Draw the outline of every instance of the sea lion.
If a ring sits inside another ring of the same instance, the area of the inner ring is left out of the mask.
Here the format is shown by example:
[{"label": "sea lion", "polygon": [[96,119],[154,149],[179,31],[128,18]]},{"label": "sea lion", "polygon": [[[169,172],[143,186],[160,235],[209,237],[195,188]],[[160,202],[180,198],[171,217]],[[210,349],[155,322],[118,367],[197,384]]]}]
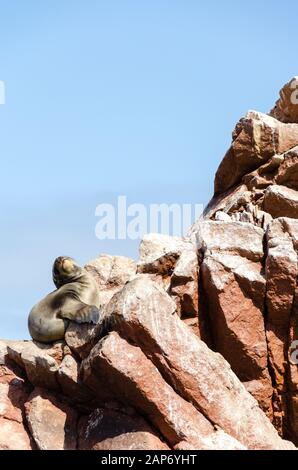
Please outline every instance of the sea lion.
[{"label": "sea lion", "polygon": [[79,266],[72,258],[61,256],[55,260],[53,267],[53,280],[57,289],[49,294],[32,308],[28,320],[28,326],[31,337],[37,341],[45,343],[56,341],[64,338],[66,329],[70,320],[79,323],[97,323],[99,319],[99,297],[98,288],[94,279],[87,271]]}]

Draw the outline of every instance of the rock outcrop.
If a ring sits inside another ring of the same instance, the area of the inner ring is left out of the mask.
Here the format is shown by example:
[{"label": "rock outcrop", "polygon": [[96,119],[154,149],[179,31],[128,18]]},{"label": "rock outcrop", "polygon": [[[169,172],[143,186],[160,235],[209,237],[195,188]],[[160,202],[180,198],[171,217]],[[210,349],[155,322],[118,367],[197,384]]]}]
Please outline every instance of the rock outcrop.
[{"label": "rock outcrop", "polygon": [[280,121],[286,123],[298,123],[298,106],[297,108],[298,100],[298,77],[296,76],[291,79],[288,83],[284,85],[280,92],[280,97],[276,103],[275,106],[269,114],[274,117]]},{"label": "rock outcrop", "polygon": [[164,450],[237,449],[294,449],[298,444],[298,366],[292,353],[298,340],[298,119],[297,105],[292,102],[295,77],[283,89],[274,109],[268,115],[251,111],[236,125],[231,146],[220,165],[215,178],[215,192],[201,219],[196,221],[185,238],[154,234],[146,235],[140,245],[140,258],[137,263],[125,257],[101,255],[84,266],[95,277],[101,298],[102,314],[99,323],[93,326],[70,323],[64,340],[47,346],[31,341],[0,341],[0,449]]}]

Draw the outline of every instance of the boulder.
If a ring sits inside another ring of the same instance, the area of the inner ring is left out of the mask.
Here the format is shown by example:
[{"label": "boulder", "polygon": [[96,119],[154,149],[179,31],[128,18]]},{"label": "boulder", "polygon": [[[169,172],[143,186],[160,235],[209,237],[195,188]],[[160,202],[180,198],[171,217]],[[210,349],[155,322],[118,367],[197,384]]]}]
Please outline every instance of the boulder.
[{"label": "boulder", "polygon": [[71,354],[67,354],[64,358],[58,369],[57,375],[57,379],[64,395],[72,403],[77,407],[80,406],[89,409],[95,406],[94,398],[91,392],[81,381],[79,376],[80,364]]},{"label": "boulder", "polygon": [[199,290],[199,266],[196,248],[193,244],[190,244],[189,248],[182,252],[176,264],[172,274],[169,290],[169,293],[176,302],[178,315],[184,320],[191,318],[196,319],[193,323],[196,328],[197,334],[199,334],[198,328]]},{"label": "boulder", "polygon": [[105,450],[109,451],[122,450],[128,450],[132,451],[139,450],[169,450],[169,447],[163,442],[160,439],[144,419],[136,415],[131,416],[119,411],[101,408],[97,408],[89,415],[81,419],[79,425],[79,450]]},{"label": "boulder", "polygon": [[[176,237],[167,235],[151,233],[144,236],[140,244],[139,250],[139,254],[138,271],[143,272],[150,272],[150,265],[157,261],[157,260],[166,256],[173,254],[173,257],[177,259],[180,255],[187,247],[189,242],[180,237]],[[173,258],[173,265],[175,265],[175,262]],[[153,266],[151,269],[155,271]]]},{"label": "boulder", "polygon": [[[138,346],[132,345],[120,337],[118,333],[112,332],[96,345],[87,361],[84,365],[85,369],[91,367],[94,374],[98,375],[104,383],[108,383],[116,398],[133,406],[156,427],[172,447],[199,449],[212,450],[219,448],[223,433],[220,434],[220,440],[218,440],[218,434],[211,423],[190,403],[179,396],[163,378],[159,371]],[[226,436],[225,445],[230,449],[243,449],[242,445],[230,436]]]},{"label": "boulder", "polygon": [[264,257],[263,244],[264,231],[261,229],[250,224],[238,222],[226,223],[219,222],[199,221],[196,226],[196,231],[197,249],[202,252],[208,251],[208,253],[217,252],[221,252],[233,255],[235,254],[253,262],[258,262]]},{"label": "boulder", "polygon": [[298,191],[289,188],[284,186],[276,185],[270,185],[265,192],[264,197],[263,207],[265,211],[272,215],[273,218],[283,217],[294,218],[298,218]]},{"label": "boulder", "polygon": [[30,431],[39,450],[72,450],[76,449],[76,436],[77,414],[74,410],[64,403],[59,400],[52,394],[40,388],[36,388],[30,396],[25,406],[26,412],[26,417]]},{"label": "boulder", "polygon": [[30,439],[23,425],[15,421],[4,419],[0,417],[0,450],[32,450]]},{"label": "boulder", "polygon": [[191,327],[195,333],[199,335],[198,317],[199,299],[198,270],[199,270],[197,253],[195,244],[189,238],[174,237],[156,234],[148,234],[143,239],[140,245],[140,260],[138,264],[138,272],[157,276],[154,280],[159,281],[160,277],[163,281],[162,285],[176,303],[177,313],[180,317],[188,323],[190,318],[193,318]]},{"label": "boulder", "polygon": [[115,293],[120,290],[125,283],[131,279],[136,273],[136,264],[132,259],[122,256],[113,256],[104,254],[88,262],[85,266],[85,268],[95,279],[99,288],[100,303],[101,307],[104,307]]},{"label": "boulder", "polygon": [[275,181],[278,186],[282,185],[293,189],[298,191],[298,146],[297,146],[291,150],[283,155],[283,160],[279,166],[277,174],[275,177]]},{"label": "boulder", "polygon": [[282,122],[287,123],[298,123],[298,77],[296,76],[284,85],[280,92],[280,97],[271,111],[270,115]]},{"label": "boulder", "polygon": [[45,345],[31,341],[11,341],[7,343],[7,354],[10,359],[18,364],[21,368],[25,370],[26,375],[31,384],[38,386],[47,388],[51,390],[59,390],[59,386],[56,375],[57,371],[63,355],[62,344],[60,343],[53,345]]},{"label": "boulder", "polygon": [[296,335],[295,324],[298,310],[296,308],[298,293],[296,285],[298,273],[297,241],[298,237],[298,221],[293,219],[281,218],[273,221],[268,228],[266,236],[267,240],[266,276],[267,280],[267,291],[266,295],[267,317],[266,330],[270,363],[274,381],[274,423],[281,433],[290,427],[293,435],[297,441],[297,429],[291,417],[295,414],[295,387],[298,387],[298,378],[296,374],[291,372],[297,367],[291,368],[286,345],[290,344]]},{"label": "boulder", "polygon": [[212,339],[209,346],[222,354],[238,377],[257,400],[268,416],[272,416],[272,386],[268,368],[268,355],[265,328],[264,313],[266,282],[262,267],[264,231],[248,223],[202,221],[198,227],[197,239],[198,247],[202,254],[201,275],[203,290],[202,295],[206,299],[205,315],[207,316]]},{"label": "boulder", "polygon": [[34,445],[27,431],[23,418],[24,405],[31,391],[30,384],[26,381],[26,377],[21,368],[15,363],[8,358],[8,345],[11,341],[4,341],[0,340],[0,450],[31,450]]},{"label": "boulder", "polygon": [[0,360],[0,384],[0,450],[31,450],[33,445],[28,434],[23,421],[23,415],[24,405],[30,393],[30,388],[25,379],[18,374],[13,368],[8,367],[8,363],[6,355],[6,344],[0,341],[0,351],[4,352]]},{"label": "boulder", "polygon": [[0,382],[0,417],[11,421],[15,421],[19,423],[23,422],[22,412],[22,408],[28,396],[28,390],[26,390],[22,381],[14,377],[10,384]]},{"label": "boulder", "polygon": [[106,309],[102,327],[102,334],[112,327],[120,333],[122,337],[136,343],[153,362],[162,375],[180,396],[194,405],[197,410],[228,434],[250,449],[279,449],[287,447],[278,434],[268,419],[258,406],[256,400],[249,394],[221,355],[210,350],[205,343],[195,336],[173,311],[172,301],[166,293],[157,285],[141,279],[137,279],[127,284],[121,291],[113,297]]},{"label": "boulder", "polygon": [[65,340],[68,346],[74,355],[79,359],[83,359],[88,356],[94,344],[95,339],[94,338],[95,325],[88,323],[81,324],[70,321],[65,334]]},{"label": "boulder", "polygon": [[253,171],[269,160],[272,156],[286,152],[294,147],[298,144],[298,124],[285,124],[270,116],[254,111],[249,111],[244,118],[239,121],[233,133],[233,141],[231,146],[221,163],[216,173],[214,189],[215,194],[222,193],[241,182],[243,176]]},{"label": "boulder", "polygon": [[[231,220],[229,213],[235,209],[239,209],[241,207],[245,207],[251,202],[252,196],[251,192],[245,184],[241,184],[222,193],[214,195],[213,197],[204,210],[202,219],[206,220],[211,219],[216,220],[216,213],[226,214],[224,216],[220,215],[221,219],[225,218],[227,220],[218,220],[221,221],[226,221],[226,222]],[[196,233],[197,229],[197,224],[200,223],[200,219],[195,222],[189,230],[188,235],[191,236]],[[226,218],[229,217],[229,220]]]}]

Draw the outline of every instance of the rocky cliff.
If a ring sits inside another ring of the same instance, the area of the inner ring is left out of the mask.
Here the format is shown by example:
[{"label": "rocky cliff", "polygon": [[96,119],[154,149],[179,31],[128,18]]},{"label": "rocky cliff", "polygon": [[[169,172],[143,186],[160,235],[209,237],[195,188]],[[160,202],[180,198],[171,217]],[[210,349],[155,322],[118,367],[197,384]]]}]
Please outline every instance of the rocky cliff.
[{"label": "rocky cliff", "polygon": [[96,278],[104,311],[100,322],[96,326],[70,324],[64,341],[46,345],[30,341],[0,341],[0,449],[153,449],[291,449],[298,445],[298,366],[291,358],[291,346],[298,336],[298,112],[291,99],[293,87],[291,81],[282,89],[279,100],[269,115],[251,111],[236,125],[231,146],[220,165],[215,178],[215,193],[202,218],[195,223],[184,239],[154,234],[146,236],[141,243],[139,263],[124,257],[100,256],[87,264],[86,269]]}]

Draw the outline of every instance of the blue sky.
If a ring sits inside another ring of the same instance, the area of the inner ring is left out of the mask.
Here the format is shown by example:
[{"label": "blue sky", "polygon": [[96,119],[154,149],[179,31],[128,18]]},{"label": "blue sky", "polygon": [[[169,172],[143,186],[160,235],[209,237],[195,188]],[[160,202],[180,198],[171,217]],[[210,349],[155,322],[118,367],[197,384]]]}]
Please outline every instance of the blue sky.
[{"label": "blue sky", "polygon": [[51,268],[53,259],[60,254],[71,255],[83,263],[103,252],[137,257],[138,242],[129,240],[101,241],[95,237],[95,209],[98,203],[114,203],[118,195],[127,195],[128,202],[151,203],[206,203],[212,195],[214,173],[228,146],[235,123],[249,108],[265,112],[271,108],[283,83],[298,73],[296,36],[298,5],[295,0],[274,1],[192,0],[120,0],[56,0],[46,1],[0,0],[0,79],[6,82],[6,105],[0,106],[1,206],[0,282],[1,290],[0,319],[0,338],[27,338],[27,317],[31,306],[52,289]]}]

